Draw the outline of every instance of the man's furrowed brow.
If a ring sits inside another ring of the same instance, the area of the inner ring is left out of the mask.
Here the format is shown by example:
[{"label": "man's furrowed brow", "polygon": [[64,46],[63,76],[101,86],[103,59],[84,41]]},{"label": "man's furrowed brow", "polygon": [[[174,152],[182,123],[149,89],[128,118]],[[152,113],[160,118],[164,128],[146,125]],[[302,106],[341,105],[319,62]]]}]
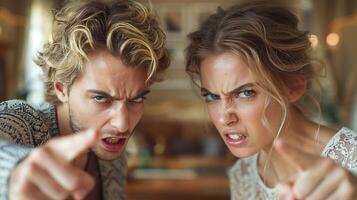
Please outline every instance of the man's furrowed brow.
[{"label": "man's furrowed brow", "polygon": [[117,99],[119,98],[112,96],[108,93],[100,90],[96,90],[90,89],[92,90],[88,90],[88,93],[96,94],[102,96],[107,97],[105,98]]},{"label": "man's furrowed brow", "polygon": [[202,87],[201,90],[200,88],[201,93],[213,93],[211,92],[207,89]]},{"label": "man's furrowed brow", "polygon": [[[90,93],[102,96],[108,98],[116,100],[117,100],[121,99],[118,97],[112,96],[108,93],[100,90],[96,90],[92,89],[87,91],[89,92],[87,93]],[[145,90],[141,92],[137,95],[129,99],[134,99],[142,97],[148,94],[149,92],[150,94],[150,90]]]}]

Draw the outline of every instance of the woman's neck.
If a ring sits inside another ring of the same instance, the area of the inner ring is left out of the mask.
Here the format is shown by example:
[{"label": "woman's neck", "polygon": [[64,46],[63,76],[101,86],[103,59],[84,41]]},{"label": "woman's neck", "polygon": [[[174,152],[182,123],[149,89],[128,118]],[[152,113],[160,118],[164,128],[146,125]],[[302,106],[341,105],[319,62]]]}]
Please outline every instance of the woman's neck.
[{"label": "woman's neck", "polygon": [[[298,110],[293,110],[290,114],[286,124],[280,133],[279,137],[285,144],[294,148],[298,149],[304,153],[316,155],[320,155],[327,142],[331,138],[335,131],[322,126],[310,120],[306,117]],[[263,180],[267,185],[271,187],[276,185],[280,180],[286,180],[297,172],[273,149],[272,144],[267,148],[266,148],[259,153],[258,168],[259,173]]]}]

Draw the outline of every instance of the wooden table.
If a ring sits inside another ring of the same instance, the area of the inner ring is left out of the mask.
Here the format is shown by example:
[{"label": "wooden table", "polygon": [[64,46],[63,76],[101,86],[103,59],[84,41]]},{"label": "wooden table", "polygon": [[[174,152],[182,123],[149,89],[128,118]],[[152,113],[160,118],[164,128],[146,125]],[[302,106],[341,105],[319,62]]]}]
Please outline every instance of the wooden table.
[{"label": "wooden table", "polygon": [[[212,200],[226,200],[230,199],[229,192],[229,182],[226,171],[232,164],[231,160],[223,158],[213,158],[198,156],[190,157],[165,158],[156,158],[153,161],[151,166],[148,171],[149,176],[140,176],[136,175],[135,170],[138,171],[145,172],[145,169],[141,168],[134,164],[129,165],[129,178],[127,188],[128,200]],[[173,176],[169,173],[171,169],[186,172],[194,172],[192,177],[189,173],[177,173]],[[150,178],[150,174],[156,174],[159,176],[154,175]],[[159,169],[157,174],[155,170],[155,169]],[[151,173],[150,169],[155,173]],[[161,168],[164,171],[160,171]]]},{"label": "wooden table", "polygon": [[167,180],[163,179],[159,180],[129,180],[127,187],[128,200],[193,200],[229,200],[229,183],[227,177],[200,177],[190,180]]}]

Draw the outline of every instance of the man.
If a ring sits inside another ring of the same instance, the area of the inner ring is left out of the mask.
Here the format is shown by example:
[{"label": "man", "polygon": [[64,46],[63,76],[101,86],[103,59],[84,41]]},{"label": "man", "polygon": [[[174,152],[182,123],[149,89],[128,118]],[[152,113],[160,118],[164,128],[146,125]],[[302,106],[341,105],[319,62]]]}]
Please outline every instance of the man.
[{"label": "man", "polygon": [[105,1],[96,0],[92,1],[77,1],[67,2],[63,8],[56,13],[52,41],[47,43],[37,57],[36,62],[43,70],[45,79],[47,101],[50,103],[37,110],[24,102],[15,100],[0,103],[0,199],[85,199],[125,199],[125,187],[126,159],[124,149],[132,132],[142,115],[145,96],[149,91],[150,84],[159,80],[159,74],[170,65],[168,55],[164,44],[165,36],[151,10],[133,0],[119,0]]}]

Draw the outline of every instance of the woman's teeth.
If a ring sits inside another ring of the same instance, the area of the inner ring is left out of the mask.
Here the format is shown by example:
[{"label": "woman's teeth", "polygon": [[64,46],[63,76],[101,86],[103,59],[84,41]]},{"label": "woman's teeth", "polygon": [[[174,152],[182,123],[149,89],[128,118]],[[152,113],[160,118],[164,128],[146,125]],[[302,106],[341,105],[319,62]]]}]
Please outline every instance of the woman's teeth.
[{"label": "woman's teeth", "polygon": [[235,140],[240,140],[245,138],[245,136],[241,134],[228,134],[228,136],[227,134],[228,138]]}]

